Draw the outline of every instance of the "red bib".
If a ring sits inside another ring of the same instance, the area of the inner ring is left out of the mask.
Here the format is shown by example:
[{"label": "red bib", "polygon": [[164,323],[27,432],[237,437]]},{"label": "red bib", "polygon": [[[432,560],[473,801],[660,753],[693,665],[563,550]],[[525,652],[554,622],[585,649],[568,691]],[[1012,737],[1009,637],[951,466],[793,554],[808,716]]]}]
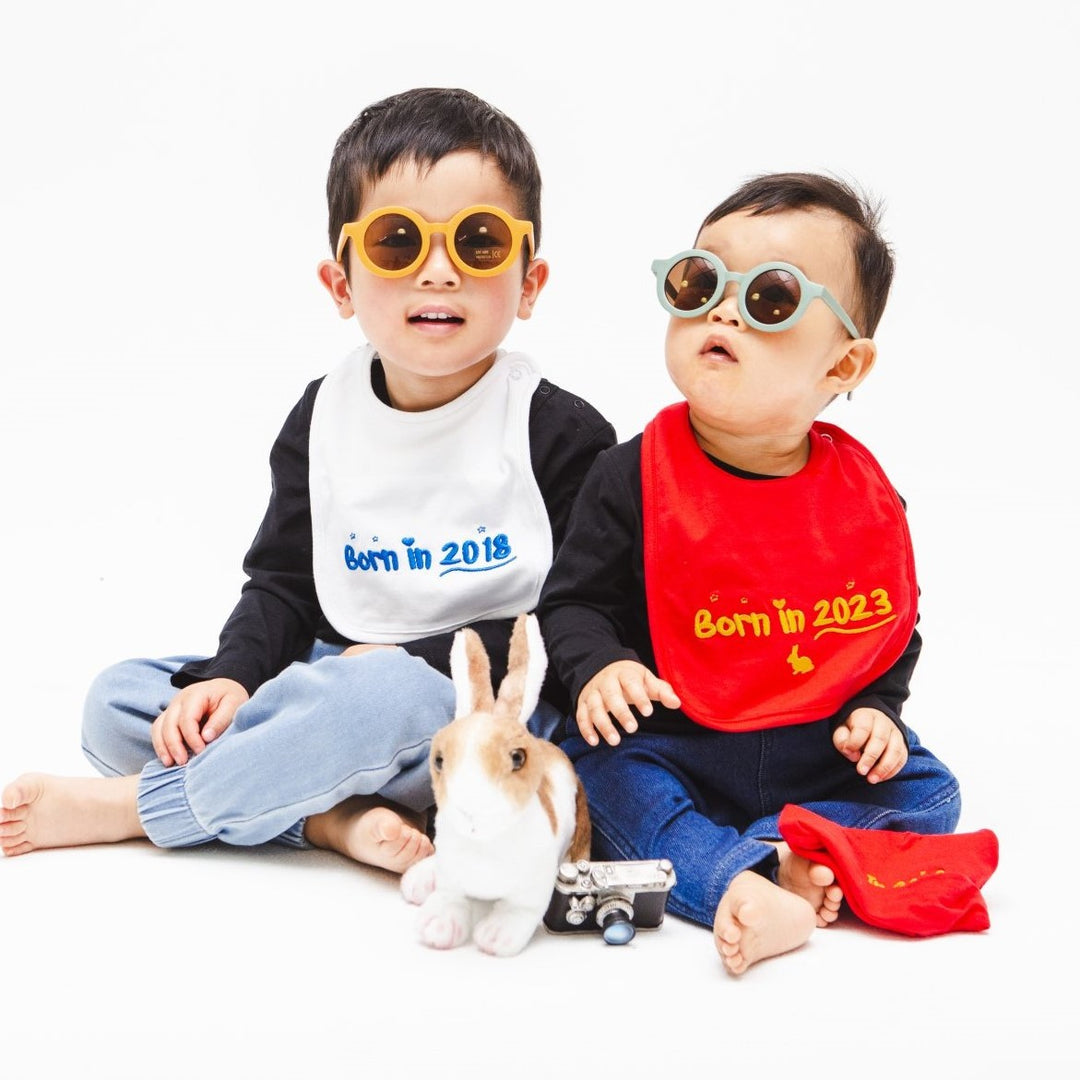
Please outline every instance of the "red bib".
[{"label": "red bib", "polygon": [[902,504],[877,462],[861,444],[834,425],[816,422],[810,432],[810,454],[806,466],[793,476],[764,480],[742,479],[715,465],[702,451],[691,430],[688,405],[682,401],[661,411],[645,428],[642,446],[644,557],[648,615],[659,675],[673,684],[685,713],[698,724],[722,730],[750,730],[817,720],[834,714],[845,702],[892,666],[909,643],[916,619],[917,591],[911,543]]}]

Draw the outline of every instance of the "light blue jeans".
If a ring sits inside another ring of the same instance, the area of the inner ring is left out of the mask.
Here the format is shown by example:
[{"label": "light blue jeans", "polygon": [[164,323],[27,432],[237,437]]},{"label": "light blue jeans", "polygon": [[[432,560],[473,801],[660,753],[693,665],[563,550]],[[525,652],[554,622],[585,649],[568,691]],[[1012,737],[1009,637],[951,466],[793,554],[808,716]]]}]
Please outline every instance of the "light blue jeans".
[{"label": "light blue jeans", "polygon": [[[184,847],[216,840],[245,847],[273,840],[304,848],[303,825],[307,816],[328,810],[351,795],[379,795],[418,812],[433,804],[427,758],[432,735],[454,717],[455,695],[451,680],[402,648],[380,649],[359,656],[341,657],[343,647],[316,642],[309,655],[261,686],[237,712],[229,728],[184,766],[164,767],[156,757],[150,739],[151,725],[177,692],[169,679],[190,657],[127,660],[107,669],[91,683],[84,710],[83,749],[90,762],[106,776],[140,775],[137,812],[151,842],[163,847]],[[528,725],[533,732],[547,738],[559,719],[557,711],[542,702]]]}]

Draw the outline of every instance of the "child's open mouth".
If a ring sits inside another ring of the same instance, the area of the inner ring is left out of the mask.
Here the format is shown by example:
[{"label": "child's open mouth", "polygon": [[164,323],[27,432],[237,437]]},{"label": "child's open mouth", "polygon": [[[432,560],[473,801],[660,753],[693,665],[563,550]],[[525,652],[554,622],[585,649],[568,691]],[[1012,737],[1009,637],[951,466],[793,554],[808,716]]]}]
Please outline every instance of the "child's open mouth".
[{"label": "child's open mouth", "polygon": [[737,362],[737,358],[730,349],[726,340],[718,336],[712,336],[706,341],[702,351],[702,355],[719,360],[723,360],[731,362]]},{"label": "child's open mouth", "polygon": [[418,325],[424,324],[437,325],[455,324],[460,325],[465,321],[460,317],[447,312],[423,312],[416,315],[410,316],[408,320],[411,324]]}]

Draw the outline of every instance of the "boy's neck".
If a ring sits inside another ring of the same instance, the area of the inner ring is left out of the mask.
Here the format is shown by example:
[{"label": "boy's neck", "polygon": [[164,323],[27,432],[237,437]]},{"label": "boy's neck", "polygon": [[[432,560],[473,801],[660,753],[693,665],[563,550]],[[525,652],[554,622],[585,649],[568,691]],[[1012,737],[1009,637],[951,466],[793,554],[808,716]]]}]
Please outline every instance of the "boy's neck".
[{"label": "boy's neck", "polygon": [[809,458],[809,438],[807,433],[756,435],[745,436],[710,430],[692,418],[691,425],[696,440],[704,452],[721,462],[740,471],[760,476],[777,477],[792,475],[803,469]]},{"label": "boy's neck", "polygon": [[408,412],[428,411],[446,405],[470,389],[491,369],[495,360],[495,353],[483,360],[461,371],[447,375],[427,376],[404,370],[376,355],[376,364],[380,365],[385,393],[379,395],[393,408]]}]

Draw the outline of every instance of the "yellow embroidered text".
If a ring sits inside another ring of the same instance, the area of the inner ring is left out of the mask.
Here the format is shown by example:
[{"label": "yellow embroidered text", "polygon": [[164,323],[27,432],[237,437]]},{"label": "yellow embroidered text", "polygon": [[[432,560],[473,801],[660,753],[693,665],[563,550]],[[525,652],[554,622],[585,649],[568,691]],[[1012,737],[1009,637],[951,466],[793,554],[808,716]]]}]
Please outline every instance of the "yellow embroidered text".
[{"label": "yellow embroidered text", "polygon": [[768,614],[759,612],[739,613],[714,617],[708,610],[703,608],[697,611],[694,622],[694,633],[699,638],[710,638],[718,635],[724,637],[740,636],[767,637],[771,634],[771,622]]},{"label": "yellow embroidered text", "polygon": [[[900,888],[917,883],[920,879],[930,875],[938,875],[946,872],[943,868],[939,868],[932,871],[922,870],[915,876],[906,880],[899,880],[893,883],[892,888]],[[881,882],[873,873],[866,873],[867,882],[870,886],[878,888],[886,888],[890,887]]]}]

